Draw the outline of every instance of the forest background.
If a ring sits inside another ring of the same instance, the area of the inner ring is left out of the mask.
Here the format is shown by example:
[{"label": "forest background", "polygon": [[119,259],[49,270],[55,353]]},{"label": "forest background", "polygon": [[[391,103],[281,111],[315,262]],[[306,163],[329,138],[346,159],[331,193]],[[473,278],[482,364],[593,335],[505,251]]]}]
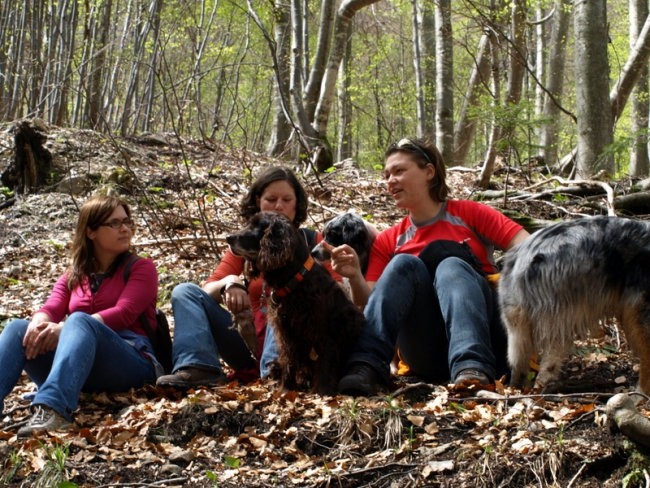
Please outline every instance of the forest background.
[{"label": "forest background", "polygon": [[497,158],[509,165],[524,165],[533,159],[549,169],[586,177],[604,170],[612,177],[627,174],[640,177],[648,175],[648,59],[650,40],[647,1],[491,0],[397,0],[295,0],[258,2],[251,0],[87,0],[42,0],[0,3],[0,121],[36,116],[47,123],[122,135],[171,132],[293,160],[312,161],[321,172],[349,157],[366,167],[380,166],[386,145],[405,136],[425,137],[436,142],[449,165],[481,166],[480,184],[487,187]]},{"label": "forest background", "polygon": [[[260,165],[284,162],[300,169],[311,199],[309,225],[320,229],[327,219],[352,207],[383,229],[402,215],[383,190],[380,174],[385,146],[408,135],[433,139],[445,156],[455,197],[485,199],[503,211],[515,212],[530,230],[555,219],[613,211],[612,188],[618,193],[615,212],[648,216],[650,205],[622,206],[631,184],[648,177],[648,61],[650,38],[647,1],[457,1],[299,0],[276,1],[44,0],[21,2],[0,1],[0,258],[0,321],[31,314],[47,297],[53,280],[64,270],[79,201],[101,186],[132,195],[138,220],[137,249],[155,259],[160,275],[160,303],[171,319],[169,293],[181,281],[201,282],[225,247],[223,236],[240,224],[235,208]],[[491,397],[405,379],[387,398],[322,398],[308,393],[280,392],[267,383],[198,390],[185,397],[149,388],[118,395],[85,396],[73,431],[23,442],[16,439],[15,430],[30,415],[23,397],[34,388],[25,378],[7,400],[0,426],[0,486],[56,486],[64,479],[78,486],[329,486],[333,483],[354,486],[648,486],[650,464],[646,452],[605,428],[604,403],[615,391],[632,389],[638,375],[623,338],[609,322],[603,336],[580,343],[564,371],[566,395],[531,395],[498,382]]]}]

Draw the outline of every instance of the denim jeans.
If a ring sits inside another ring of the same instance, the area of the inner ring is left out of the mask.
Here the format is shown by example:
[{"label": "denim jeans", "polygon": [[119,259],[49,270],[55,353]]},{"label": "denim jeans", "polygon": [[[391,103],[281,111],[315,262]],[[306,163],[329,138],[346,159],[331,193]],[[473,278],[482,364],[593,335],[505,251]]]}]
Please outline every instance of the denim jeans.
[{"label": "denim jeans", "polygon": [[193,283],[181,283],[173,289],[171,298],[174,320],[173,359],[173,372],[186,367],[196,367],[214,372],[218,374],[223,371],[220,362],[221,358],[232,368],[236,370],[257,367],[257,361],[251,354],[245,342],[234,326],[231,314],[201,288]]},{"label": "denim jeans", "polygon": [[387,381],[396,344],[402,357],[414,374],[426,380],[440,382],[452,379],[464,368],[478,368],[493,378],[505,371],[506,336],[498,317],[495,294],[487,280],[461,259],[450,257],[441,262],[432,280],[423,262],[415,256],[399,253],[390,262],[373,288],[364,312],[369,325],[363,332],[348,363],[363,362],[370,364]]},{"label": "denim jeans", "polygon": [[279,355],[279,347],[277,342],[272,324],[268,323],[266,324],[264,344],[260,360],[260,377],[264,379],[268,377],[270,373],[270,367],[272,362],[278,359]]},{"label": "denim jeans", "polygon": [[99,391],[118,392],[155,382],[156,377],[154,364],[144,353],[151,353],[151,345],[147,339],[130,331],[119,334],[87,313],[75,312],[66,319],[60,334],[56,350],[42,354],[31,360],[26,359],[22,343],[29,321],[21,319],[12,320],[5,328],[0,337],[0,403],[11,392],[19,379],[23,369],[39,388],[31,404],[46,405],[69,420],[77,407],[80,391],[95,392]]}]

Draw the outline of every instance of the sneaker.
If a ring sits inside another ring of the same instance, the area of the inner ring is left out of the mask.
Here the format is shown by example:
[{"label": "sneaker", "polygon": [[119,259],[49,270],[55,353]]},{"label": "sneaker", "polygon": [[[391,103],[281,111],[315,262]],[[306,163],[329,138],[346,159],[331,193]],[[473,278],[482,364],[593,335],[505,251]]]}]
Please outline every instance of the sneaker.
[{"label": "sneaker", "polygon": [[353,363],[348,372],[338,383],[338,391],[341,393],[356,396],[371,396],[376,394],[381,391],[388,391],[387,381],[383,381],[379,373],[367,363]]},{"label": "sneaker", "polygon": [[200,368],[188,367],[179,370],[172,374],[160,376],[155,383],[159,386],[167,386],[185,390],[201,386],[215,386],[224,383],[226,378],[224,374],[220,372],[218,373]]},{"label": "sneaker", "polygon": [[471,368],[460,371],[453,382],[454,384],[458,384],[470,382],[477,383],[481,385],[487,385],[492,383],[492,381],[482,370]]},{"label": "sneaker", "polygon": [[44,405],[35,405],[32,410],[32,415],[27,424],[20,428],[17,433],[17,437],[28,437],[37,432],[49,431],[66,429],[70,427],[71,423],[62,416],[52,409]]}]

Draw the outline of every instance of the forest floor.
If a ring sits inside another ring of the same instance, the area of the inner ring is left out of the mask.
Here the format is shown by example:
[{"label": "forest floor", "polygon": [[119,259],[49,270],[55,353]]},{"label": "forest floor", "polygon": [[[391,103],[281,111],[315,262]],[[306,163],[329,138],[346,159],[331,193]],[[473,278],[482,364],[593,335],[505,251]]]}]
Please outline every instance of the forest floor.
[{"label": "forest floor", "polygon": [[[392,394],[373,398],[323,397],[309,393],[280,391],[271,380],[242,385],[235,383],[183,393],[151,386],[121,394],[83,394],[72,430],[19,439],[14,434],[29,416],[29,396],[35,389],[25,376],[6,400],[0,423],[0,486],[69,486],[98,487],[173,486],[197,487],[344,486],[400,487],[430,486],[451,487],[580,487],[647,486],[650,469],[645,451],[607,426],[604,405],[615,392],[632,390],[638,379],[636,364],[614,322],[607,322],[600,336],[578,342],[562,373],[562,394],[546,395],[514,390],[499,380],[488,396],[473,389],[427,384],[410,377],[395,378]],[[186,281],[201,282],[213,268],[225,246],[224,236],[240,226],[236,208],[256,168],[270,161],[262,156],[194,141],[179,141],[168,135],[118,141],[92,132],[49,128],[46,144],[65,182],[0,204],[0,325],[11,317],[28,317],[46,298],[55,279],[64,270],[78,205],[92,188],[111,186],[131,196],[139,226],[135,239],[137,251],[154,258],[160,274],[160,305],[172,319],[168,296],[175,285]],[[335,214],[353,209],[382,229],[402,216],[385,193],[379,172],[344,164],[328,175],[308,174],[303,178],[312,200],[308,225],[319,228]],[[544,221],[595,212],[593,194],[586,199],[571,197],[511,201],[506,198],[486,202],[504,211],[512,211]],[[497,169],[494,188],[503,189],[503,180],[520,190],[544,179],[539,168],[519,167],[515,170]],[[447,177],[456,199],[476,196],[475,169],[451,169]],[[13,138],[8,126],[0,129],[0,171],[13,159]]]}]

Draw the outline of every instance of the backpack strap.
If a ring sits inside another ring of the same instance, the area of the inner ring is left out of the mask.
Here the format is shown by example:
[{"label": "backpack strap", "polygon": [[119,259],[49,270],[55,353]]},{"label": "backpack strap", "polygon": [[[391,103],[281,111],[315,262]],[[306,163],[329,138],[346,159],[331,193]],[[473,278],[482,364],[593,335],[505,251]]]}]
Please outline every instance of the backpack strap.
[{"label": "backpack strap", "polygon": [[305,238],[307,245],[310,250],[314,247],[316,246],[317,233],[315,230],[307,228],[303,228],[301,229]]}]

